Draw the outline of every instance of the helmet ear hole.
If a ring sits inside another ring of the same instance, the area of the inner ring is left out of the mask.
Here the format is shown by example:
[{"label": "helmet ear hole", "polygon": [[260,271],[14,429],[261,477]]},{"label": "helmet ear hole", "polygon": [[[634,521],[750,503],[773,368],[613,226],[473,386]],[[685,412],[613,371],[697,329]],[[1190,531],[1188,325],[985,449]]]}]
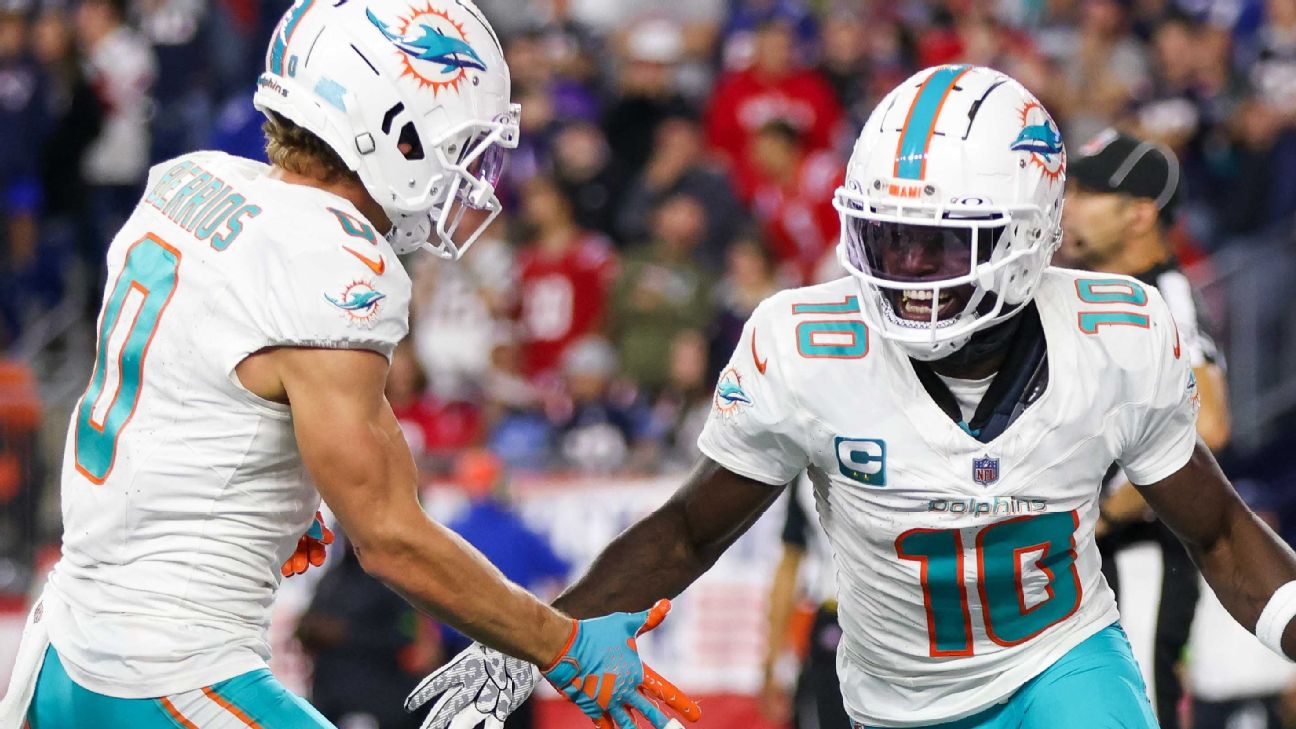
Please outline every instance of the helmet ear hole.
[{"label": "helmet ear hole", "polygon": [[419,135],[412,122],[407,122],[401,129],[398,139],[398,147],[405,159],[413,161],[424,159],[424,150]]}]

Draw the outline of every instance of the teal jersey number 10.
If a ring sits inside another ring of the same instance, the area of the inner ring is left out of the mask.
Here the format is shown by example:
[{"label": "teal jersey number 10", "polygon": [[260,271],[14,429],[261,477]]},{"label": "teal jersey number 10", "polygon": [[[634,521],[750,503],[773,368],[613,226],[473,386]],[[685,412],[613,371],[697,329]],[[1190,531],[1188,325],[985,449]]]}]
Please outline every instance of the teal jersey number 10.
[{"label": "teal jersey number 10", "polygon": [[[1075,563],[1074,532],[1079,522],[1076,511],[1013,518],[981,528],[975,536],[977,587],[986,634],[995,643],[1004,647],[1021,644],[1071,616],[1080,606],[1082,589]],[[913,529],[900,535],[895,542],[899,559],[918,562],[932,657],[973,656],[972,612],[969,606],[963,535],[966,530]],[[1045,577],[1044,597],[1028,606],[1023,565]]]},{"label": "teal jersey number 10", "polygon": [[178,284],[181,252],[150,233],[132,245],[127,253],[124,266],[105,302],[100,321],[97,353],[89,385],[77,409],[75,424],[75,457],[77,471],[96,484],[102,484],[107,478],[115,462],[119,437],[135,413],[144,380],[144,368],[150,344]]}]

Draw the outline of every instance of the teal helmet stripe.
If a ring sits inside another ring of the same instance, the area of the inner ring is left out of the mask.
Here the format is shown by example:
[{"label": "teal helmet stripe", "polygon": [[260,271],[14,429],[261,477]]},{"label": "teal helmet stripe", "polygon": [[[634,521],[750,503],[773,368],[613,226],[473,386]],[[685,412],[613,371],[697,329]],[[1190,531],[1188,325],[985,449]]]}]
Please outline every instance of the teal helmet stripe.
[{"label": "teal helmet stripe", "polygon": [[918,180],[924,177],[926,155],[939,113],[944,101],[957,82],[971,67],[967,65],[943,66],[930,75],[923,84],[909,110],[898,146],[894,173],[897,178]]},{"label": "teal helmet stripe", "polygon": [[281,29],[276,32],[271,46],[268,67],[270,72],[280,76],[284,75],[284,58],[288,44],[304,16],[314,4],[316,0],[299,0],[288,12],[282,24]]}]

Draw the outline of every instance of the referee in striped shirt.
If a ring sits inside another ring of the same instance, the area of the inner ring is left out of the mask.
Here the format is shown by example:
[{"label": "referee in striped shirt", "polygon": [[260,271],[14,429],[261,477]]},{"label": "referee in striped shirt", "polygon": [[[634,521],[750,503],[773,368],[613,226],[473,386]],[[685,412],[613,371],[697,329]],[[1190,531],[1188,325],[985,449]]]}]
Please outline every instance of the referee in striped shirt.
[{"label": "referee in striped shirt", "polygon": [[[1229,421],[1223,364],[1202,315],[1200,303],[1177,262],[1167,235],[1173,224],[1181,186],[1179,161],[1165,145],[1137,139],[1108,129],[1083,146],[1068,163],[1068,185],[1063,220],[1065,239],[1062,255],[1071,265],[1088,270],[1128,275],[1158,288],[1174,316],[1183,350],[1196,377],[1201,405],[1197,427],[1203,442],[1217,453],[1229,439]],[[1156,606],[1120,604],[1123,614],[1140,609],[1156,610],[1151,650],[1140,651],[1152,657],[1150,690],[1162,729],[1179,729],[1178,705],[1184,693],[1175,669],[1186,644],[1199,593],[1198,574],[1187,553],[1167,527],[1153,519],[1138,492],[1113,465],[1100,511],[1098,530],[1104,575],[1120,597],[1115,555],[1134,544],[1153,543],[1160,547],[1161,577]]]}]

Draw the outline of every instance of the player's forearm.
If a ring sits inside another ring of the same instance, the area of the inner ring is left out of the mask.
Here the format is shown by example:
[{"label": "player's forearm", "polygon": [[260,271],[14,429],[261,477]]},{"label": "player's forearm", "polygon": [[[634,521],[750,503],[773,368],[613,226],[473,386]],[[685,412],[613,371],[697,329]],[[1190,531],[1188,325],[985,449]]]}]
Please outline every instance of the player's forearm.
[{"label": "player's forearm", "polygon": [[[1204,576],[1224,606],[1237,621],[1249,630],[1254,630],[1261,612],[1277,588],[1296,579],[1296,558],[1291,549],[1250,510],[1240,504],[1223,517],[1221,531],[1211,543],[1201,543],[1187,539],[1185,543]],[[1296,655],[1296,633],[1289,629],[1284,639],[1284,648],[1288,655]]]},{"label": "player's forearm", "polygon": [[705,456],[700,459],[683,486],[662,507],[621,534],[598,557],[585,575],[553,604],[572,616],[582,618],[613,611],[635,611],[649,608],[657,598],[677,596],[715,563],[725,550],[758,519],[782,491],[727,471]]},{"label": "player's forearm", "polygon": [[348,448],[314,458],[316,479],[322,494],[334,510],[367,571],[405,597],[411,604],[494,649],[543,665],[556,656],[569,635],[572,622],[508,580],[474,548],[451,531],[431,520],[423,511],[416,496],[417,471],[395,417],[385,408],[375,422],[353,426],[348,432]]},{"label": "player's forearm", "polygon": [[662,597],[673,598],[689,586],[713,564],[719,553],[713,555],[700,552],[689,538],[683,515],[669,503],[661,509],[629,528],[608,545],[585,574],[553,603],[555,607],[576,618],[585,618],[608,612],[621,611],[631,612],[646,609]]},{"label": "player's forearm", "polygon": [[366,570],[405,597],[412,604],[487,646],[543,666],[557,655],[570,634],[571,621],[510,581],[474,548],[451,531],[418,514],[409,524],[393,529],[390,537],[371,544],[358,546],[358,553]]},{"label": "player's forearm", "polygon": [[706,457],[700,458],[681,488],[663,506],[612,541],[581,579],[552,604],[570,616],[586,617],[606,612],[644,610],[663,597],[675,597],[707,571],[721,555],[761,517],[783,490],[735,474]]},{"label": "player's forearm", "polygon": [[[1199,440],[1188,463],[1177,472],[1154,484],[1138,487],[1159,516],[1179,537],[1222,604],[1238,622],[1249,630],[1255,631],[1258,620],[1278,588],[1296,580],[1296,554],[1256,515],[1247,507],[1223,475],[1208,448]],[[1296,656],[1296,628],[1288,624],[1281,643],[1288,656]]]}]

